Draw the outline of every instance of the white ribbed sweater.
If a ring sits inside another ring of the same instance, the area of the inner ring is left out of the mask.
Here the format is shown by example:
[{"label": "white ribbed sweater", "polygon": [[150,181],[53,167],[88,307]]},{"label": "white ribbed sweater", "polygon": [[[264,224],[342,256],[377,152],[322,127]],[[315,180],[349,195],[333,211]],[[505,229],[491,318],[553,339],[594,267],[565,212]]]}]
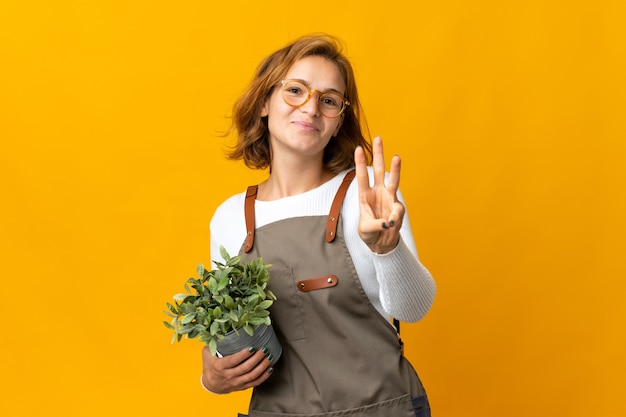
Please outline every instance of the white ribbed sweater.
[{"label": "white ribbed sweater", "polygon": [[[420,320],[429,310],[433,302],[436,290],[436,285],[427,269],[420,263],[407,215],[405,215],[401,230],[401,241],[393,251],[383,255],[375,254],[367,247],[358,234],[359,208],[357,179],[354,179],[349,187],[342,207],[341,216],[343,223],[344,238],[365,292],[376,309],[386,318],[394,317],[401,321],[412,322]],[[255,224],[257,228],[279,220],[292,217],[328,215],[332,202],[346,171],[344,171],[319,187],[304,193],[271,201],[256,201],[255,210]],[[238,253],[246,236],[244,209],[245,192],[230,197],[218,207],[210,223],[211,253],[211,260],[222,260],[218,246],[223,245],[230,255],[234,255]],[[370,181],[373,182],[372,172],[370,168]],[[399,193],[398,197],[402,202],[402,197]]]}]

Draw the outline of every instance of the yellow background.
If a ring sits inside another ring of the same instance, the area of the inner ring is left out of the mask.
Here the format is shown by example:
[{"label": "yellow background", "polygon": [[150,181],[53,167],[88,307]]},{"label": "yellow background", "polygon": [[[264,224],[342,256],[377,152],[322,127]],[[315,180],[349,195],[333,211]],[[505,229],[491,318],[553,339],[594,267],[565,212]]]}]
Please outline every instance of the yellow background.
[{"label": "yellow background", "polygon": [[247,83],[260,59],[298,35],[323,30],[343,38],[354,63],[371,132],[384,137],[387,154],[400,153],[404,159],[402,184],[421,257],[436,278],[439,290],[433,309],[421,323],[403,326],[407,353],[427,386],[435,417],[624,416],[626,287],[625,218],[625,13],[623,1],[440,1],[368,2],[120,1],[41,1],[3,0],[0,4],[0,135],[2,296],[0,416],[164,416],[192,414],[231,416],[246,409],[248,393],[212,397],[200,389],[200,343],[194,340],[170,346],[170,333],[162,325],[164,306],[194,272],[197,262],[209,263],[208,222],[217,203],[265,175],[224,160],[221,150],[231,141],[216,134],[227,128],[230,105]]}]

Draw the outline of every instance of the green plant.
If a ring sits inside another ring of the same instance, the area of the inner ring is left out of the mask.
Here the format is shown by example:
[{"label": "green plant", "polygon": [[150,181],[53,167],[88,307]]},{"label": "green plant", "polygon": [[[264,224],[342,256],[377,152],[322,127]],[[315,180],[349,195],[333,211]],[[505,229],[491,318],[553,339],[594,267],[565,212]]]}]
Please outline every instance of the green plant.
[{"label": "green plant", "polygon": [[217,349],[217,342],[223,339],[227,333],[234,330],[238,335],[238,330],[242,329],[251,336],[258,325],[271,325],[269,308],[277,298],[267,287],[270,276],[268,269],[272,265],[263,263],[262,257],[243,264],[239,256],[231,257],[222,246],[219,250],[226,263],[213,261],[217,268],[208,272],[201,263],[198,267],[199,278],[189,278],[184,285],[186,292],[174,295],[174,304],[166,303],[168,309],[165,313],[172,318],[171,322],[163,321],[167,328],[174,331],[172,342],[180,341],[184,335],[188,338],[197,338],[206,344],[215,356]]}]

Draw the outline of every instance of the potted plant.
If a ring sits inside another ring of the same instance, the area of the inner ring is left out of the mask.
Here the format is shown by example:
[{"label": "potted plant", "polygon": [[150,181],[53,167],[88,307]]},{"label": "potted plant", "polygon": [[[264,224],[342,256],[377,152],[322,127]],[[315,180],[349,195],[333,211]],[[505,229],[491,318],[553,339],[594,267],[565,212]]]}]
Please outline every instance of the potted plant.
[{"label": "potted plant", "polygon": [[270,276],[268,269],[272,265],[263,263],[262,257],[242,264],[239,256],[231,257],[222,246],[219,250],[226,263],[214,262],[216,269],[209,271],[201,264],[197,267],[199,278],[189,278],[184,286],[186,292],[174,295],[174,304],[166,303],[168,309],[165,313],[171,318],[171,322],[163,321],[166,327],[174,332],[171,343],[180,342],[183,337],[198,338],[208,346],[212,354],[226,355],[234,353],[246,347],[268,347],[276,361],[280,356],[282,349],[271,325],[269,309],[277,297],[267,288]]}]

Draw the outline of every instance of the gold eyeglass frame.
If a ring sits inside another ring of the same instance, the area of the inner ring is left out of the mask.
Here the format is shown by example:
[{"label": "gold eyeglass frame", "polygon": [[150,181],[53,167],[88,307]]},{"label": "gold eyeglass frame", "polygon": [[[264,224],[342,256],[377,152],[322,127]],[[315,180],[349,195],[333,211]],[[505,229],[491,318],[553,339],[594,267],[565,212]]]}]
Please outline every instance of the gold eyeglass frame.
[{"label": "gold eyeglass frame", "polygon": [[321,100],[325,95],[332,94],[341,97],[342,107],[338,114],[334,116],[329,116],[324,113],[319,105],[318,106],[320,113],[326,117],[331,118],[335,118],[341,116],[347,108],[351,103],[342,95],[336,91],[328,92],[324,92],[310,88],[306,83],[301,80],[295,79],[285,79],[280,81],[283,88],[285,84],[289,82],[296,82],[304,86],[307,90],[308,96],[301,104],[297,105],[292,104],[287,101],[284,96],[285,94],[285,90],[281,90],[281,96],[285,102],[287,104],[293,107],[299,107],[305,104],[310,100],[314,93],[320,94],[318,100]]}]

